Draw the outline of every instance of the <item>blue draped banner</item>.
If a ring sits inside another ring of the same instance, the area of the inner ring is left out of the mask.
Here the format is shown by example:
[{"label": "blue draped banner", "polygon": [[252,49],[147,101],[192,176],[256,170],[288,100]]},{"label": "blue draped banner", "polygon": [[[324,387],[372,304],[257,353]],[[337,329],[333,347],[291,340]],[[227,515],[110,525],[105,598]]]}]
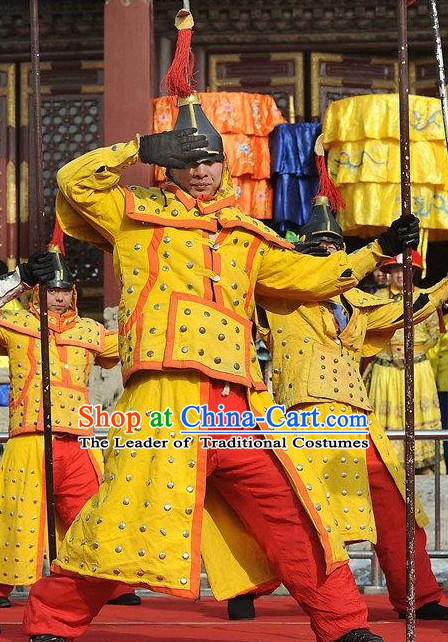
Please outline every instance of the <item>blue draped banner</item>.
[{"label": "blue draped banner", "polygon": [[303,225],[308,219],[311,213],[312,201],[318,190],[318,177],[315,163],[314,144],[322,129],[322,123],[298,123],[296,124],[281,124],[275,127],[270,136],[271,177],[274,188],[274,211],[273,218],[280,233],[285,233],[287,229]]}]

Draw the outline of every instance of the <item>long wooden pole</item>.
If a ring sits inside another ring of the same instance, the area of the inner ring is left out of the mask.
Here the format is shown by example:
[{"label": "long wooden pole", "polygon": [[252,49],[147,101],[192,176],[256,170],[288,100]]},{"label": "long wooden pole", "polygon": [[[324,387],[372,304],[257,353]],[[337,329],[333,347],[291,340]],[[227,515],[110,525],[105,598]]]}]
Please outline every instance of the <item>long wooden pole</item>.
[{"label": "long wooden pole", "polygon": [[[405,432],[406,504],[406,589],[407,599],[406,622],[406,642],[414,642],[416,638],[415,621],[415,446],[414,423],[414,347],[413,324],[413,287],[412,248],[403,248],[404,280],[403,284],[404,320],[405,378]],[[398,27],[399,31],[398,46],[399,76],[400,130],[401,165],[401,188],[402,216],[411,214],[410,142],[409,119],[409,72],[407,18],[407,0],[397,0]]]},{"label": "long wooden pole", "polygon": [[[53,467],[51,404],[50,381],[49,344],[47,296],[47,288],[40,283],[39,290],[40,324],[41,339],[42,395],[44,434],[45,471],[45,481],[47,512],[48,546],[48,554],[50,562],[55,559],[57,554],[56,547],[55,513]],[[37,231],[40,249],[46,246],[46,238],[44,204],[43,179],[42,131],[41,120],[40,67],[39,32],[38,0],[30,0],[31,46],[33,106],[36,182],[36,210]]]}]

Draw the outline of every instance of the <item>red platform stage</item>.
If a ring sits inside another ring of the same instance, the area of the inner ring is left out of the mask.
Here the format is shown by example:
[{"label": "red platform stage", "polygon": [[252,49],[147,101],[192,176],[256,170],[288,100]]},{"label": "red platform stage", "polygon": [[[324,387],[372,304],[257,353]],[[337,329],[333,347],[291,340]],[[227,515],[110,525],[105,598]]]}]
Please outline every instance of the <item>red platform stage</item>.
[{"label": "red platform stage", "polygon": [[[311,642],[315,639],[305,616],[290,597],[262,597],[257,602],[257,619],[253,621],[231,622],[227,620],[226,605],[218,603],[210,597],[195,603],[167,597],[143,598],[141,607],[105,606],[84,635],[77,639],[81,642],[195,642]],[[375,596],[367,595],[366,599],[369,606],[372,629],[384,637],[386,642],[405,642],[405,625],[392,610],[385,595]],[[24,642],[28,639],[21,631],[21,622],[24,602],[16,602],[12,608],[0,610],[0,619],[3,631],[0,642]],[[417,642],[434,642],[448,638],[448,622],[418,622]]]}]

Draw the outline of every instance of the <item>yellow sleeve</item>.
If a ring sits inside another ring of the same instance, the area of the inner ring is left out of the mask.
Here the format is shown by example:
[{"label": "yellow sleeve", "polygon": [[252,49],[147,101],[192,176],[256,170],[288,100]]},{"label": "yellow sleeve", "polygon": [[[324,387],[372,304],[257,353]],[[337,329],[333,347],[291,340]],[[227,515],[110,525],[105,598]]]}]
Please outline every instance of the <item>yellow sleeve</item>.
[{"label": "yellow sleeve", "polygon": [[[65,233],[76,238],[100,245],[99,240],[95,243],[95,237],[103,237],[112,246],[119,231],[125,211],[125,192],[118,184],[122,170],[138,161],[139,138],[135,140],[94,150],[85,154],[62,167],[57,174],[59,190],[56,205],[58,218]],[[88,237],[91,232],[92,238]]]},{"label": "yellow sleeve", "polygon": [[[434,314],[441,303],[448,299],[448,277],[447,277],[431,288],[415,292],[413,298],[413,320],[414,324],[418,324]],[[369,311],[367,330],[386,331],[402,328],[404,324],[403,313],[403,301],[394,301],[390,300],[389,303],[373,308]]]},{"label": "yellow sleeve", "polygon": [[435,312],[426,319],[425,324],[426,337],[425,346],[425,352],[426,352],[437,344],[441,336],[439,324],[439,320],[437,312]]},{"label": "yellow sleeve", "polygon": [[98,354],[95,360],[95,363],[100,366],[107,369],[114,367],[119,361],[118,342],[118,332],[110,330],[105,330],[105,337],[104,350]]},{"label": "yellow sleeve", "polygon": [[440,354],[440,350],[442,338],[442,335],[434,346],[433,346],[427,351],[427,355],[433,370],[437,385],[438,383],[438,370]]},{"label": "yellow sleeve", "polygon": [[270,246],[264,254],[263,261],[257,277],[256,295],[266,297],[277,297],[281,293],[282,298],[301,301],[325,300],[354,287],[366,274],[374,270],[381,262],[384,256],[378,243],[374,242],[367,246],[348,255],[344,252],[340,251],[328,257],[316,257]]}]

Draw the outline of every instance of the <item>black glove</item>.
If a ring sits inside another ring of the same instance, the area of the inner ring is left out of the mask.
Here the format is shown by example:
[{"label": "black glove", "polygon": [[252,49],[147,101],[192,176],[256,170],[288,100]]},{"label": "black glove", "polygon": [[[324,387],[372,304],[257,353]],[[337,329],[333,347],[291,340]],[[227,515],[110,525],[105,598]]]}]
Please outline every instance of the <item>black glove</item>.
[{"label": "black glove", "polygon": [[139,155],[142,162],[146,163],[155,164],[165,167],[172,168],[183,169],[194,163],[204,159],[204,149],[209,145],[206,136],[202,135],[193,135],[197,130],[194,128],[175,130],[157,134],[147,135],[140,138],[140,142]]},{"label": "black glove", "polygon": [[48,252],[37,252],[31,255],[28,262],[20,264],[19,269],[21,280],[28,285],[33,286],[39,282],[44,283],[55,279],[55,272],[53,264],[54,253],[46,251]]},{"label": "black glove", "polygon": [[410,214],[394,220],[389,229],[378,237],[378,241],[384,254],[388,256],[394,256],[401,253],[404,247],[410,247],[414,249],[418,248],[419,238],[419,219],[415,216]]},{"label": "black glove", "polygon": [[328,249],[322,246],[319,242],[315,241],[310,241],[306,242],[300,242],[294,243],[295,249],[299,252],[303,254],[308,254],[319,257],[325,257],[330,256]]}]

